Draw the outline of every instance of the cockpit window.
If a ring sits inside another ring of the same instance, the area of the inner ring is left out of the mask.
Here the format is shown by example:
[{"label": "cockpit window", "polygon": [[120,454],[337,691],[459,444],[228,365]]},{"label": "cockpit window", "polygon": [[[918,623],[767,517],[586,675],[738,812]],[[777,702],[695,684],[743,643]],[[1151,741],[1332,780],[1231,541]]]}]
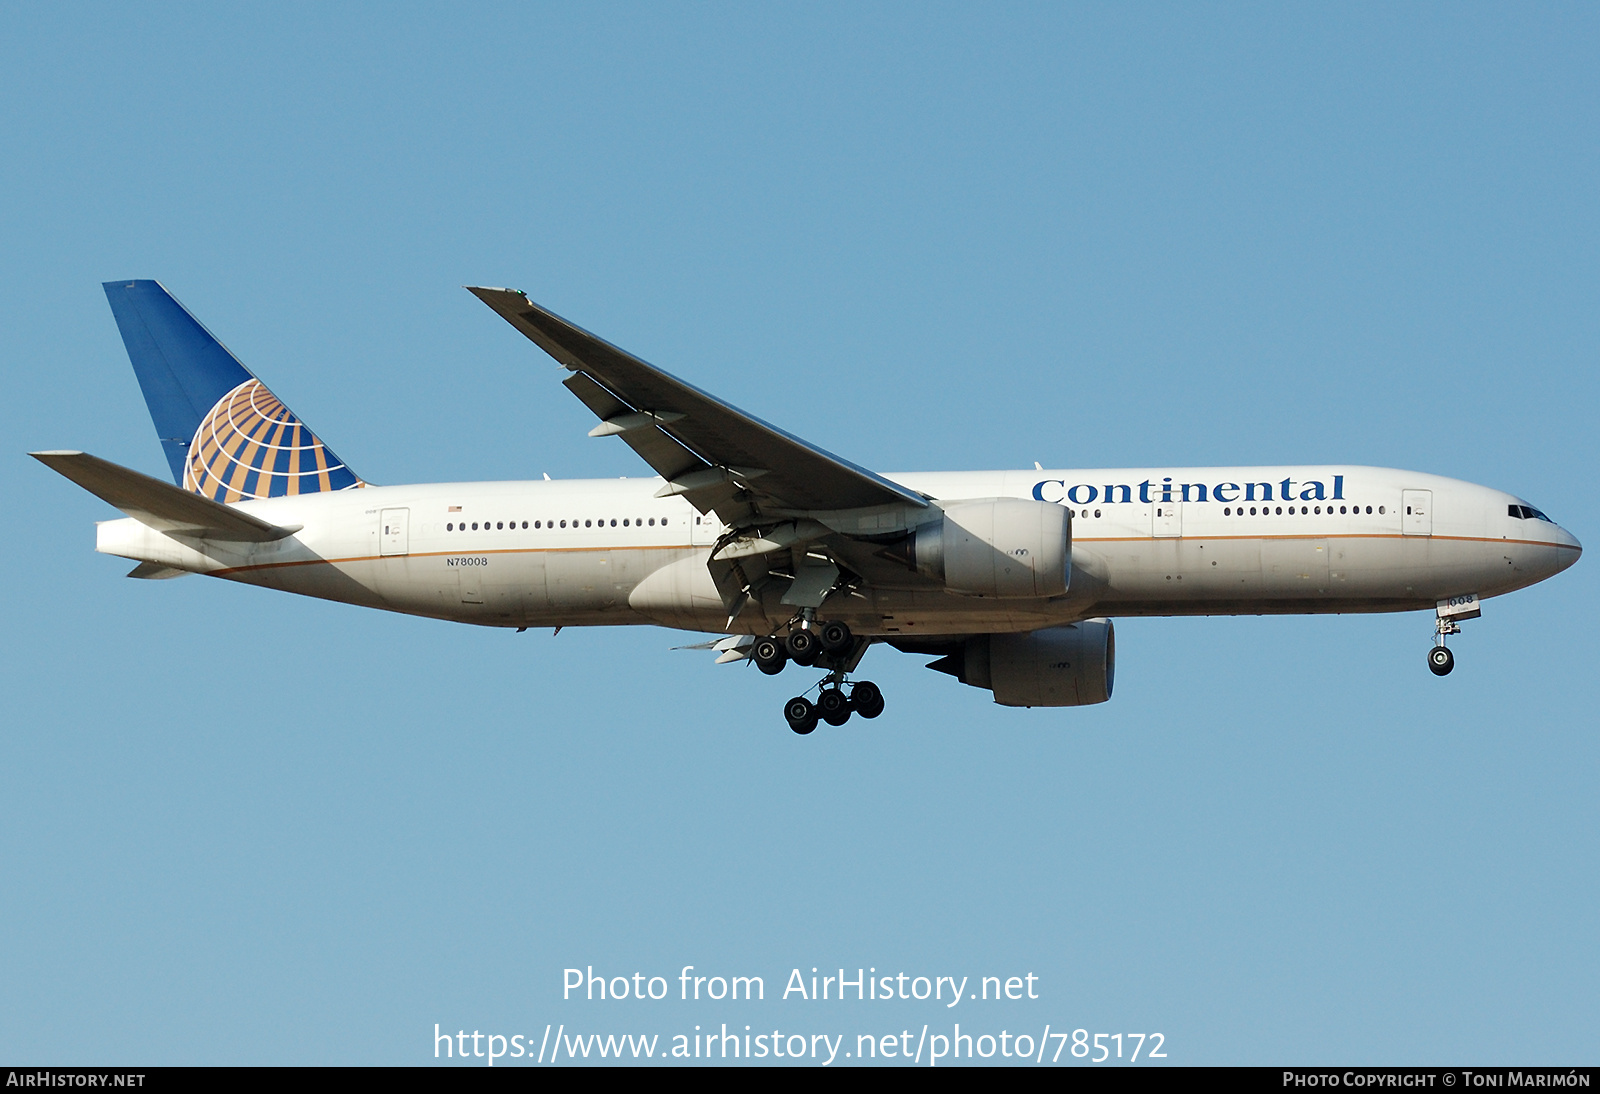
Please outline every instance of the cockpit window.
[{"label": "cockpit window", "polygon": [[1546,514],[1530,506],[1513,504],[1508,506],[1508,516],[1520,519],[1535,519],[1550,523],[1555,523]]}]

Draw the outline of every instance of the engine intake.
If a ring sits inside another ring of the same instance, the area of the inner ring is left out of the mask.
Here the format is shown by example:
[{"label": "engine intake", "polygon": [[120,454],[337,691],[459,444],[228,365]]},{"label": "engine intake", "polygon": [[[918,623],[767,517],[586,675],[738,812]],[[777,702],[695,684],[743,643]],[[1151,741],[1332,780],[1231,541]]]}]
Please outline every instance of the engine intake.
[{"label": "engine intake", "polygon": [[1023,599],[1063,596],[1070,582],[1071,538],[1070,511],[1053,503],[1015,499],[997,499],[945,504],[942,519],[917,527],[906,545],[905,558],[919,573],[941,580],[949,591],[970,596]]},{"label": "engine intake", "polygon": [[927,667],[955,676],[964,684],[991,690],[999,705],[1031,707],[1090,705],[1110,699],[1114,681],[1115,653],[1114,627],[1109,619],[1099,618],[1024,634],[981,635],[966,639],[960,648]]}]

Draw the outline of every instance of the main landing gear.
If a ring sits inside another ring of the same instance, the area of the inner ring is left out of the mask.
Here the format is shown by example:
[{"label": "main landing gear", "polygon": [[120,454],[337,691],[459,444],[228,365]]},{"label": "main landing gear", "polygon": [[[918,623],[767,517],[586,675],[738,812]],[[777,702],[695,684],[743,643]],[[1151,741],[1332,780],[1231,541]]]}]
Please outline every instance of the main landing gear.
[{"label": "main landing gear", "polygon": [[784,638],[769,636],[757,640],[751,649],[751,658],[762,672],[772,676],[780,673],[789,661],[807,667],[823,662],[832,663],[848,658],[856,643],[853,635],[848,626],[841,622],[828,622],[809,626],[803,625],[796,627]]},{"label": "main landing gear", "polygon": [[876,718],[884,711],[885,703],[880,689],[871,681],[859,681],[852,685],[848,697],[838,681],[831,677],[824,683],[815,704],[803,696],[792,698],[785,704],[784,715],[791,729],[797,734],[806,735],[814,730],[820,720],[834,726],[841,726],[847,722],[853,713],[868,719]]},{"label": "main landing gear", "polygon": [[856,638],[845,623],[803,620],[794,625],[786,637],[768,636],[757,640],[750,649],[750,658],[764,674],[777,675],[791,662],[804,667],[820,666],[829,670],[814,703],[803,695],[788,700],[784,708],[784,717],[793,731],[802,735],[812,733],[819,721],[841,727],[855,714],[868,719],[876,718],[884,711],[885,703],[880,689],[870,681],[856,681],[845,690],[847,674],[859,662],[868,642]]}]

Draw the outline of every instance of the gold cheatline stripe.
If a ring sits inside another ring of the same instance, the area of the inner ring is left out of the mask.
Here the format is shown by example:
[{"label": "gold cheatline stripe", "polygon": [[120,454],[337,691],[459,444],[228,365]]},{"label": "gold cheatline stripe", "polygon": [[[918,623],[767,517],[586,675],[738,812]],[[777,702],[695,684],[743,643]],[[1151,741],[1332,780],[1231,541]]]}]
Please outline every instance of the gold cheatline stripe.
[{"label": "gold cheatline stripe", "polygon": [[1232,536],[1219,535],[1158,537],[1150,536],[1073,538],[1072,543],[1107,542],[1148,542],[1186,540],[1230,541],[1253,540],[1344,540],[1367,539],[1435,540],[1466,542],[1517,544],[1579,549],[1575,546],[1547,541],[1483,537],[1384,533],[1350,533],[1346,534],[1294,534],[1255,536],[1242,535]]},{"label": "gold cheatline stripe", "polygon": [[[352,556],[334,559],[312,559],[234,567],[204,572],[211,576],[268,569],[322,564],[331,565],[380,560],[386,558],[418,558],[481,555],[493,555],[651,550],[683,550],[703,546],[709,550],[711,545],[631,545],[608,547],[585,546],[581,547],[500,548],[476,550],[466,549],[369,556]],[[1580,549],[1571,545],[1531,540],[1512,540],[1457,536],[1417,536],[1394,534],[1357,534],[1340,536],[1257,536],[1160,537],[1175,539],[1237,540],[1356,539],[1436,539],[1465,542],[1502,543]],[[1111,537],[1073,542],[1156,542],[1156,537]]]},{"label": "gold cheatline stripe", "polygon": [[331,565],[380,560],[386,558],[415,558],[543,553],[563,553],[609,551],[676,550],[693,549],[694,545],[638,545],[611,547],[574,547],[510,548],[421,552],[409,552],[405,554],[366,556],[355,556],[333,559],[313,559],[235,567],[205,572],[209,576],[268,569],[323,564]]}]

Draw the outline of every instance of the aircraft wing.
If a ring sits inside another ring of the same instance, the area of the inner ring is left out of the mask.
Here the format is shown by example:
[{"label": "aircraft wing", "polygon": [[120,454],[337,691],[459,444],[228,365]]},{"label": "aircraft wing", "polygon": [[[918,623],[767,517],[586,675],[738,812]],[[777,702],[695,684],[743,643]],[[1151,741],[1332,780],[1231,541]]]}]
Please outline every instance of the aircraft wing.
[{"label": "aircraft wing", "polygon": [[851,509],[889,505],[927,506],[927,498],[828,452],[736,408],[630,354],[528,300],[522,291],[468,286],[471,291],[548,354],[574,373],[563,383],[602,420],[591,436],[619,435],[667,481],[661,494],[681,494],[703,512],[714,510],[724,522],[735,527],[784,512]]}]

